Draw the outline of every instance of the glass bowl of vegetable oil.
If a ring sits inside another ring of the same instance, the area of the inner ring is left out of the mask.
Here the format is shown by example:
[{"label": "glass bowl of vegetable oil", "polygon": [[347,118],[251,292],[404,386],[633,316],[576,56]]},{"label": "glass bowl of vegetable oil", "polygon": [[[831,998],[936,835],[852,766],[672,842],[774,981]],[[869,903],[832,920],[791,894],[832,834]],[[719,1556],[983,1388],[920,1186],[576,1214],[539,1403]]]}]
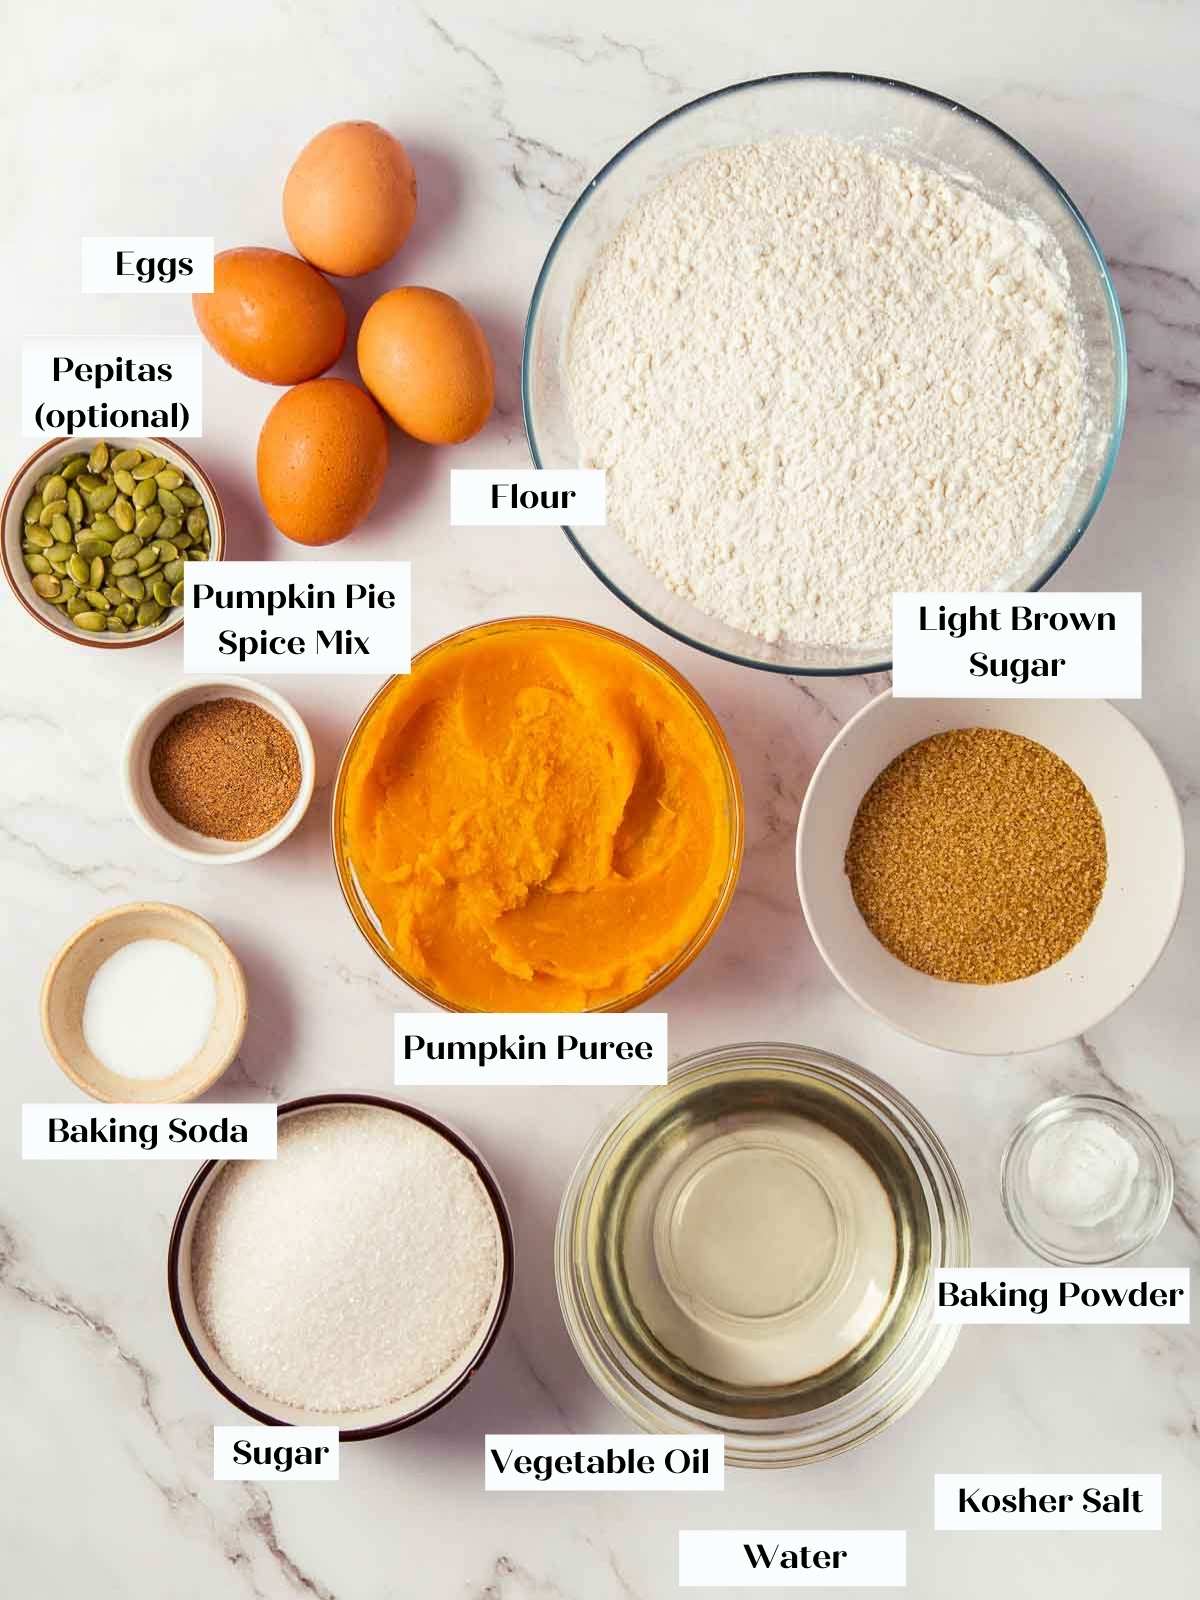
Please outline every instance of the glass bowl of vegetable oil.
[{"label": "glass bowl of vegetable oil", "polygon": [[724,1435],[726,1461],[741,1466],[788,1466],[818,1461],[861,1443],[906,1411],[928,1388],[950,1355],[957,1329],[933,1322],[934,1272],[969,1263],[969,1220],[963,1188],[943,1145],[918,1112],[890,1086],[857,1066],[823,1052],[787,1044],[746,1044],[706,1051],[675,1066],[667,1084],[644,1092],[593,1138],[567,1188],[556,1231],[556,1281],[566,1324],[584,1365],[605,1396],[644,1430],[659,1432],[710,1430]]}]

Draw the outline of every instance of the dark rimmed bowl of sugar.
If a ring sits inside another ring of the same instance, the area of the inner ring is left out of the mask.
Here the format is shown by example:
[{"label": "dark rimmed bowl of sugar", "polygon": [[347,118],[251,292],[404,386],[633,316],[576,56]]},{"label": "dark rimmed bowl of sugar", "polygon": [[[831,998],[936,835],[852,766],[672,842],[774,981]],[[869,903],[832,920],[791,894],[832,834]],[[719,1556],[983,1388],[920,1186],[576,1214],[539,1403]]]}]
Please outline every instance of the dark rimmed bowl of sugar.
[{"label": "dark rimmed bowl of sugar", "polygon": [[122,762],[123,788],[128,809],[144,832],[177,855],[192,861],[224,865],[254,859],[275,848],[295,831],[309,807],[315,783],[315,753],[307,726],[288,700],[263,685],[235,676],[184,683],[156,697],[134,719],[126,739]]},{"label": "dark rimmed bowl of sugar", "polygon": [[278,1154],[274,1160],[213,1160],[198,1168],[181,1201],[168,1247],[168,1289],[173,1317],[188,1354],[213,1388],[244,1413],[267,1425],[336,1427],[343,1441],[372,1438],[405,1429],[438,1411],[464,1389],[495,1344],[510,1302],[515,1258],[513,1230],[502,1191],[484,1157],[457,1130],[418,1106],[374,1095],[338,1093],[306,1097],[278,1107]]}]

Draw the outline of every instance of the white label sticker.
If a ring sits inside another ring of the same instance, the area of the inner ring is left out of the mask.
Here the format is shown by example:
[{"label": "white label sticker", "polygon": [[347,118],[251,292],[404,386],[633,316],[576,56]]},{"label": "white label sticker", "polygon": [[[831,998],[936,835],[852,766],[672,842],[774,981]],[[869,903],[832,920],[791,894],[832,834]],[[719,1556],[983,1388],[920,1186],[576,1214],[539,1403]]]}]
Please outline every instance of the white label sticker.
[{"label": "white label sticker", "polygon": [[215,1481],[336,1481],[340,1470],[340,1438],[337,1428],[293,1426],[214,1426],[213,1475]]},{"label": "white label sticker", "polygon": [[148,436],[199,437],[202,433],[202,389],[201,340],[195,336],[87,337],[72,335],[59,338],[31,338],[22,343],[22,431],[25,438],[96,434]]},{"label": "white label sticker", "polygon": [[934,1527],[939,1531],[1160,1531],[1162,1526],[1162,1475],[1004,1474],[937,1474],[934,1480]]},{"label": "white label sticker", "polygon": [[1072,1324],[1095,1323],[1146,1324],[1187,1324],[1190,1320],[1190,1273],[1188,1268],[1101,1268],[971,1268],[937,1269],[934,1322],[945,1324]]},{"label": "white label sticker", "polygon": [[207,236],[87,236],[82,239],[82,293],[87,294],[113,293],[132,294],[179,294],[210,293],[213,288],[214,240]]},{"label": "white label sticker", "polygon": [[669,1491],[722,1490],[724,1486],[724,1438],[718,1434],[668,1435],[489,1434],[485,1436],[484,1489],[491,1491]]},{"label": "white label sticker", "polygon": [[906,1587],[906,1533],[900,1530],[791,1530],[681,1531],[679,1535],[679,1586],[691,1588],[901,1588]]},{"label": "white label sticker", "polygon": [[1047,592],[1043,593],[896,593],[893,597],[893,692],[897,698],[1140,698],[1142,671],[1142,595],[1134,592]]},{"label": "white label sticker", "polygon": [[411,663],[410,565],[406,562],[227,562],[187,564],[185,578],[184,671],[211,673],[249,668],[258,674],[313,674],[374,675],[409,672]]},{"label": "white label sticker", "polygon": [[668,1013],[639,1011],[632,1013],[481,1013],[403,1012],[395,1014],[395,1083],[415,1086],[665,1085],[668,1072]]},{"label": "white label sticker", "polygon": [[606,522],[606,476],[603,471],[587,469],[549,470],[500,468],[491,470],[453,469],[450,474],[450,525],[458,527],[507,526],[604,526]]},{"label": "white label sticker", "polygon": [[276,1154],[276,1105],[217,1103],[186,1105],[113,1104],[105,1106],[44,1103],[22,1105],[22,1157],[27,1160],[138,1160],[273,1159]]}]

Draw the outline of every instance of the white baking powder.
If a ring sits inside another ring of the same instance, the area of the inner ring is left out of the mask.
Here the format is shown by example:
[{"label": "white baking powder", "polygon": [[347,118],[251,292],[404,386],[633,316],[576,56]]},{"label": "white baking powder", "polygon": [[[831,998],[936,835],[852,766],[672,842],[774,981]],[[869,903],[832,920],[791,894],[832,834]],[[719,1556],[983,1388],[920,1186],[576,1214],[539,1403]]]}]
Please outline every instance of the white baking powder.
[{"label": "white baking powder", "polygon": [[1126,1205],[1139,1172],[1139,1160],[1134,1146],[1115,1128],[1098,1116],[1058,1120],[1040,1132],[1029,1153],[1028,1172],[1030,1186],[1041,1207],[1056,1220],[1078,1227],[1094,1227],[1116,1215]]},{"label": "white baking powder", "polygon": [[1054,513],[1069,492],[1083,424],[1082,360],[1061,252],[1031,224],[1012,220],[978,194],[930,170],[870,149],[812,135],[714,151],[686,166],[636,206],[600,255],[579,299],[568,338],[566,373],[581,465],[607,470],[609,516],[639,556],[671,589],[727,624],[770,640],[853,645],[887,642],[893,590],[974,591],[1001,586],[1021,575],[1047,539]]},{"label": "white baking powder", "polygon": [[443,1136],[417,1120],[378,1106],[323,1107],[281,1119],[275,1161],[235,1162],[224,1167],[203,1203],[193,1239],[191,1276],[200,1317],[218,1353],[240,1379],[262,1395],[308,1411],[339,1415],[403,1400],[441,1377],[473,1346],[492,1308],[501,1268],[501,1236],[494,1206],[472,1163]]}]

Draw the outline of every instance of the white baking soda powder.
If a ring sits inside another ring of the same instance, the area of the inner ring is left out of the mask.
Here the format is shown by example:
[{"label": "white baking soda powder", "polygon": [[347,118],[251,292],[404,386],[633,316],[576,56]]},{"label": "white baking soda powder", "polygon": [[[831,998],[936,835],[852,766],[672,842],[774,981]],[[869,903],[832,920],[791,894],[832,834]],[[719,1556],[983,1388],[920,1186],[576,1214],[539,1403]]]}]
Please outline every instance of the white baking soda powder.
[{"label": "white baking soda powder", "polygon": [[191,949],[171,939],[148,938],[130,941],[105,960],[96,971],[86,993],[82,1018],[83,1037],[90,1051],[108,1070],[127,1078],[149,1080],[168,1076],[185,1066],[202,1050],[211,1032],[216,1010],[216,982],[208,961]]},{"label": "white baking soda powder", "polygon": [[473,1349],[497,1301],[503,1248],[495,1207],[472,1162],[445,1137],[413,1117],[374,1105],[332,1105],[284,1117],[279,1124],[276,1160],[226,1164],[203,1202],[191,1249],[191,1278],[201,1320],[219,1355],[237,1377],[260,1394],[308,1412],[345,1415],[401,1401],[433,1384]]}]

